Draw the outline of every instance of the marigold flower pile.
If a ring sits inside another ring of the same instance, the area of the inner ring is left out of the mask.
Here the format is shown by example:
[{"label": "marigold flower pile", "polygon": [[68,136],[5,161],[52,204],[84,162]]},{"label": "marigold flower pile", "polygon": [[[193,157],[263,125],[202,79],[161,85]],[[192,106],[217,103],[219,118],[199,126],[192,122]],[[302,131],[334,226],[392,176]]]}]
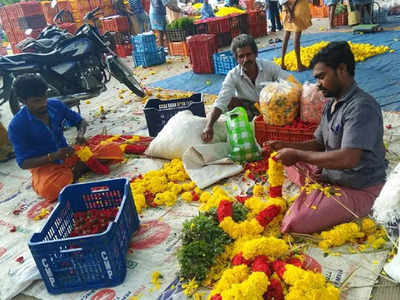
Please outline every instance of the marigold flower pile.
[{"label": "marigold flower pile", "polygon": [[[390,49],[389,47],[384,45],[376,46],[370,44],[364,43],[353,43],[349,40],[348,42],[354,55],[354,57],[356,62],[361,62],[373,56],[379,55],[389,51]],[[326,41],[322,41],[306,47],[301,47],[301,55],[303,64],[307,67],[309,67],[311,61],[315,54],[329,43]],[[297,71],[297,62],[294,50],[293,50],[286,54],[285,58],[285,62],[286,66],[289,71]],[[274,62],[278,65],[281,65],[281,60],[280,56],[279,58],[274,58]]]},{"label": "marigold flower pile", "polygon": [[165,164],[162,169],[147,172],[144,176],[140,175],[132,179],[132,180],[130,185],[137,212],[141,213],[142,209],[151,206],[153,207],[162,205],[169,206],[175,205],[180,195],[186,202],[197,201],[202,193],[200,189],[196,187],[195,183],[189,180],[189,178],[184,169],[182,161],[177,159],[175,159],[170,162]]}]

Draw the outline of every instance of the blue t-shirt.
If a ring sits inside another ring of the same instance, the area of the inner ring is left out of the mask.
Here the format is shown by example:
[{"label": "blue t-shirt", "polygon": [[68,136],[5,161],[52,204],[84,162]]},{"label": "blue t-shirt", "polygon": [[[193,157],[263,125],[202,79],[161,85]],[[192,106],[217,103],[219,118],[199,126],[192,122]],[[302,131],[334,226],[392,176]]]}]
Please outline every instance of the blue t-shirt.
[{"label": "blue t-shirt", "polygon": [[73,111],[60,101],[55,99],[48,99],[47,105],[50,122],[49,127],[30,113],[27,107],[22,108],[13,118],[8,128],[9,139],[13,145],[18,165],[22,167],[24,160],[45,155],[49,153],[54,152],[63,147],[68,147],[63,131],[64,122],[68,122],[69,126],[76,126],[82,121],[82,117],[77,113]]},{"label": "blue t-shirt", "polygon": [[215,16],[214,13],[212,6],[208,3],[203,3],[201,11],[201,18],[204,19],[210,18]]},{"label": "blue t-shirt", "polygon": [[137,15],[144,13],[144,8],[142,2],[139,0],[128,0],[131,10]]}]

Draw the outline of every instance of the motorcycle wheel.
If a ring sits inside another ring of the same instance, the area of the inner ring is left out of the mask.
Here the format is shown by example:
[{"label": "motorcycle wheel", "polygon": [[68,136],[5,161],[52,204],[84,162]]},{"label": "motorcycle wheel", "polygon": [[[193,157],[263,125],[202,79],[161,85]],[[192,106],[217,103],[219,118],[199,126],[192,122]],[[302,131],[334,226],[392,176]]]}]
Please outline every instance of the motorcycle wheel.
[{"label": "motorcycle wheel", "polygon": [[143,89],[130,70],[117,58],[113,57],[110,61],[110,67],[112,75],[122,83],[126,85],[130,90],[138,96],[140,97],[144,97],[146,95]]}]

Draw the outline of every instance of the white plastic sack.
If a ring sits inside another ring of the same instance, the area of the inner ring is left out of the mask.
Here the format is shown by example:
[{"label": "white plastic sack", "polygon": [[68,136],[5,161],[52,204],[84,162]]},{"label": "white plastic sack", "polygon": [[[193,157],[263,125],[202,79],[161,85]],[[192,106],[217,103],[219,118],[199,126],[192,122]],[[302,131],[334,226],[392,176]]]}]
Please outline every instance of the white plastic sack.
[{"label": "white plastic sack", "polygon": [[[373,210],[373,216],[378,223],[383,225],[387,227],[389,223],[395,226],[400,220],[400,162],[392,172],[388,178],[378,197],[377,198],[374,203]],[[390,234],[391,228],[387,228]],[[396,230],[398,228],[392,228]]]},{"label": "white plastic sack", "polygon": [[[181,158],[188,147],[203,144],[201,138],[201,134],[206,124],[206,118],[194,116],[190,110],[186,110],[176,114],[176,115],[172,117],[157,136],[150,144],[145,153],[146,155],[156,157],[168,159]],[[222,122],[216,122],[214,126],[214,136],[211,143],[225,142],[227,138],[225,124]]]},{"label": "white plastic sack", "polygon": [[189,147],[185,152],[182,159],[186,172],[193,182],[201,189],[203,189],[221,180],[238,174],[243,171],[243,166],[236,164],[228,157],[230,152],[230,145],[227,143],[217,143],[215,144],[208,144],[193,146]]}]

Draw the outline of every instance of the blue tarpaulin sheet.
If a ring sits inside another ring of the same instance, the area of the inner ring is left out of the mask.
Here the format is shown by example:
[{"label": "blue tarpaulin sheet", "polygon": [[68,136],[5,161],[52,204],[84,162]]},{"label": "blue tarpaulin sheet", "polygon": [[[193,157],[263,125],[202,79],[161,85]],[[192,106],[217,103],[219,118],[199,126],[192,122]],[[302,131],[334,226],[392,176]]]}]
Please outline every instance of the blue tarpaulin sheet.
[{"label": "blue tarpaulin sheet", "polygon": [[[361,88],[375,97],[384,110],[389,110],[400,111],[400,31],[385,31],[380,33],[362,34],[363,35],[348,33],[322,33],[306,34],[302,36],[301,43],[303,47],[322,41],[337,41],[342,40],[351,41],[355,43],[367,43],[378,46],[383,44],[396,51],[392,53],[387,53],[370,58],[364,61],[356,64],[356,81]],[[206,74],[195,74],[191,71],[150,84],[150,86],[168,89],[207,93],[210,94],[218,94],[224,78],[224,75]],[[281,55],[281,42],[273,46],[259,50],[259,58],[270,60]],[[303,83],[307,81],[311,82],[315,81],[310,70],[303,72],[292,72],[295,77]],[[294,49],[290,42],[288,51]]]}]

